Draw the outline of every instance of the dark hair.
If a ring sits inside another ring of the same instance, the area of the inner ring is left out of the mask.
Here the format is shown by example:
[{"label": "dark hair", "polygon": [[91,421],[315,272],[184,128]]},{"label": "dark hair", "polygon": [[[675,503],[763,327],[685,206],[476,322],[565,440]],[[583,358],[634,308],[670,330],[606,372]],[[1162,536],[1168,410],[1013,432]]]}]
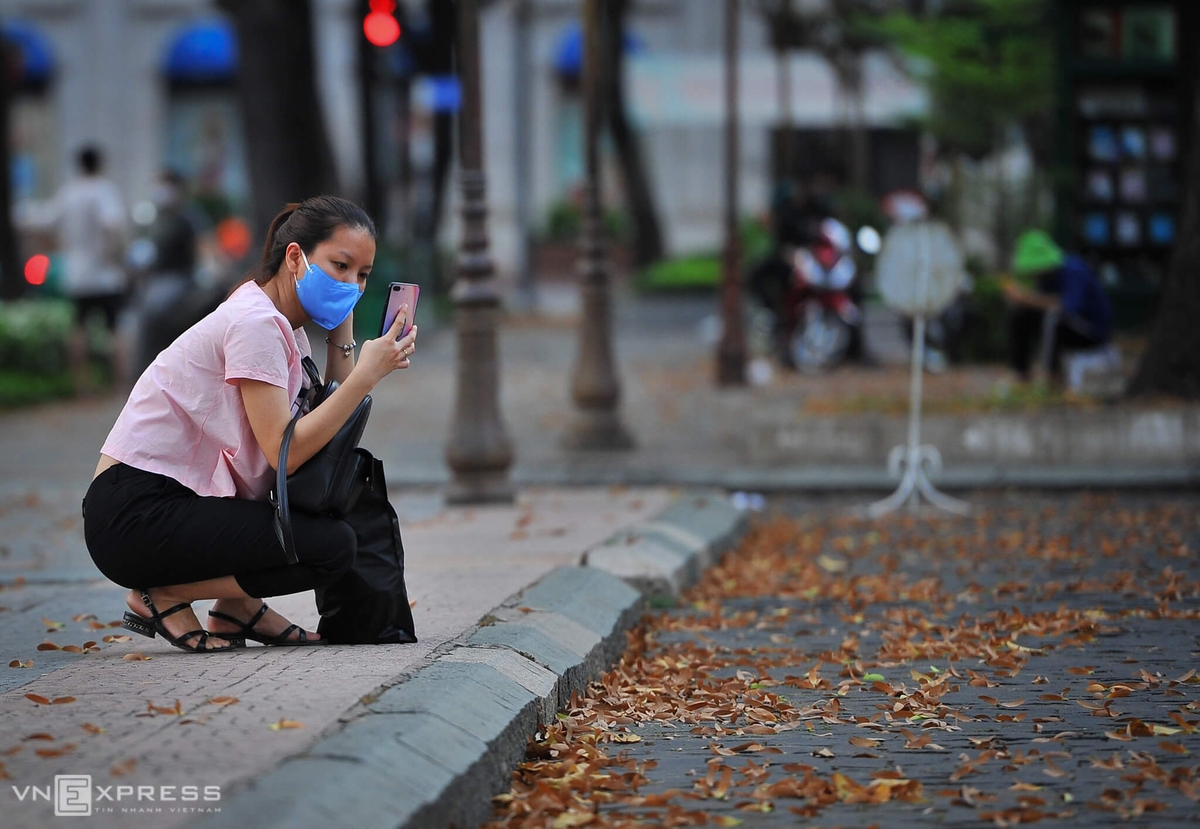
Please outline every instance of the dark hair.
[{"label": "dark hair", "polygon": [[350,201],[332,196],[317,196],[298,203],[288,204],[272,221],[268,230],[260,264],[242,283],[252,280],[263,286],[273,279],[282,264],[287,247],[294,242],[308,255],[315,247],[331,238],[338,228],[345,227],[364,230],[375,239],[376,231],[374,223],[364,210]]},{"label": "dark hair", "polygon": [[88,145],[81,148],[78,153],[78,163],[81,169],[88,175],[93,175],[98,172],[102,164],[102,155],[99,149],[92,145]]}]

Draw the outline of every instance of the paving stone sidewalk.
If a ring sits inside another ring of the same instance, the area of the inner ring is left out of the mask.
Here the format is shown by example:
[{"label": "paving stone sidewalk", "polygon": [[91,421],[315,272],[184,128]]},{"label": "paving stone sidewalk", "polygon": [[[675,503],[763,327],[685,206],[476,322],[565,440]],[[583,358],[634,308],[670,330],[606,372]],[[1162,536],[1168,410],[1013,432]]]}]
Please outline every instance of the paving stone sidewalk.
[{"label": "paving stone sidewalk", "polygon": [[[704,604],[672,611],[657,625],[645,657],[696,672],[695,688],[711,688],[736,676],[783,698],[796,711],[780,734],[757,731],[749,702],[738,722],[672,723],[668,715],[628,728],[642,740],[619,746],[636,763],[653,762],[636,794],[649,799],[674,789],[677,806],[750,827],[810,825],[868,827],[1019,825],[1178,826],[1200,823],[1200,682],[1195,678],[1200,656],[1200,498],[1193,494],[1049,495],[1028,493],[973,497],[987,511],[974,519],[896,516],[875,523],[845,516],[848,499],[776,502],[776,508],[799,519],[799,528],[773,537],[795,548],[769,576],[744,558],[727,565],[726,577],[746,579],[714,608],[719,585],[689,595]],[[598,827],[628,818],[654,824],[663,811],[621,802],[601,807]],[[919,783],[890,799],[882,787],[889,777]],[[780,591],[754,589],[755,572]],[[717,705],[702,694],[678,706]],[[671,711],[674,696],[655,699]]]},{"label": "paving stone sidewalk", "polygon": [[[659,512],[672,497],[666,489],[600,489],[530,489],[511,508],[432,508],[418,520],[413,496],[396,497],[411,516],[404,525],[409,585],[420,642],[415,645],[299,649],[252,647],[232,653],[197,656],[174,649],[160,639],[105,643],[102,637],[122,631],[90,628],[121,619],[125,591],[103,580],[8,587],[0,591],[0,750],[2,824],[8,827],[42,827],[54,822],[49,802],[21,802],[17,792],[27,786],[52,787],[56,774],[91,774],[98,785],[219,785],[225,793],[308,748],[325,733],[338,728],[339,717],[365,697],[421,668],[440,647],[473,629],[480,619],[510,596],[559,566],[577,564],[583,550],[605,539],[615,529]],[[195,816],[182,809],[212,804],[144,804],[150,813],[96,812],[89,826],[175,826]],[[316,615],[311,593],[271,600],[272,605],[299,622],[315,626]],[[99,652],[37,651],[42,641],[78,647],[96,640]],[[28,697],[29,693],[50,700],[68,697],[74,701],[46,706]],[[28,661],[32,668],[8,668],[10,661]],[[271,729],[283,719],[304,726]],[[146,661],[124,661],[128,654],[142,654]],[[237,699],[235,704],[220,704],[221,697]],[[201,619],[207,603],[196,603]]]}]

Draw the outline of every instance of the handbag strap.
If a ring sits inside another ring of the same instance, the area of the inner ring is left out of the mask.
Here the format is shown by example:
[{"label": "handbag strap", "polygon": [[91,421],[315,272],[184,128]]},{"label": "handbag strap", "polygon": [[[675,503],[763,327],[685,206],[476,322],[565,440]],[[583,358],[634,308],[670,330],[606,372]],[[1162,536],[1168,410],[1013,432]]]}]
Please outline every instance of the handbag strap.
[{"label": "handbag strap", "polygon": [[304,412],[304,405],[308,403],[310,411],[326,398],[332,390],[323,384],[320,372],[312,358],[306,355],[302,359],[302,368],[310,381],[307,390],[302,389],[297,401],[297,411],[286,427],[281,441],[276,469],[276,483],[271,503],[275,506],[275,518],[274,527],[276,535],[285,552],[286,559],[289,565],[297,564],[299,560],[295,550],[294,539],[287,494],[287,461],[291,441],[296,424]]},{"label": "handbag strap", "polygon": [[301,406],[286,426],[280,445],[273,502],[275,509],[275,532],[284,549],[286,558],[289,565],[297,564],[299,560],[295,550],[294,540],[287,494],[287,462],[291,439],[296,425],[303,412]]}]

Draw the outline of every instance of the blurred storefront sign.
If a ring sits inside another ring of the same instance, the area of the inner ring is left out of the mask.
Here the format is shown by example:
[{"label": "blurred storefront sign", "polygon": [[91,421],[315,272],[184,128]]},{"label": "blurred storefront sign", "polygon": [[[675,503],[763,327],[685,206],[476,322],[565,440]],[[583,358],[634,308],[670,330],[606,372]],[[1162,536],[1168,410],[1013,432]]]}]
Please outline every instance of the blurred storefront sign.
[{"label": "blurred storefront sign", "polygon": [[[632,117],[643,126],[721,124],[724,112],[722,63],[719,56],[695,55],[631,55],[628,61],[628,88]],[[833,72],[819,55],[799,52],[791,56],[791,119],[796,126],[828,126],[841,123],[849,103],[840,95]],[[865,78],[864,118],[869,126],[893,125],[927,110],[928,102],[925,92],[882,54],[869,54],[864,58]],[[778,84],[778,60],[771,54],[744,56],[739,65],[739,115],[744,126],[771,126],[781,118]]]}]

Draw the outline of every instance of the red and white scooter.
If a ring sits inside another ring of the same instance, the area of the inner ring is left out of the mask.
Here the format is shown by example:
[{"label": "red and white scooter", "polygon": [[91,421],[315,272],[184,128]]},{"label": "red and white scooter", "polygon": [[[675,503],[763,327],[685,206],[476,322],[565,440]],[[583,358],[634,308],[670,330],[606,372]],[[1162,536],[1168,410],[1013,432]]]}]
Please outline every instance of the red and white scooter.
[{"label": "red and white scooter", "polygon": [[852,240],[849,230],[835,219],[827,218],[821,222],[817,240],[807,248],[798,248],[793,257],[793,278],[785,304],[785,341],[788,354],[797,370],[812,372],[832,368],[847,356],[853,328],[861,324],[861,311],[850,295],[850,289],[858,273],[852,253]]}]

